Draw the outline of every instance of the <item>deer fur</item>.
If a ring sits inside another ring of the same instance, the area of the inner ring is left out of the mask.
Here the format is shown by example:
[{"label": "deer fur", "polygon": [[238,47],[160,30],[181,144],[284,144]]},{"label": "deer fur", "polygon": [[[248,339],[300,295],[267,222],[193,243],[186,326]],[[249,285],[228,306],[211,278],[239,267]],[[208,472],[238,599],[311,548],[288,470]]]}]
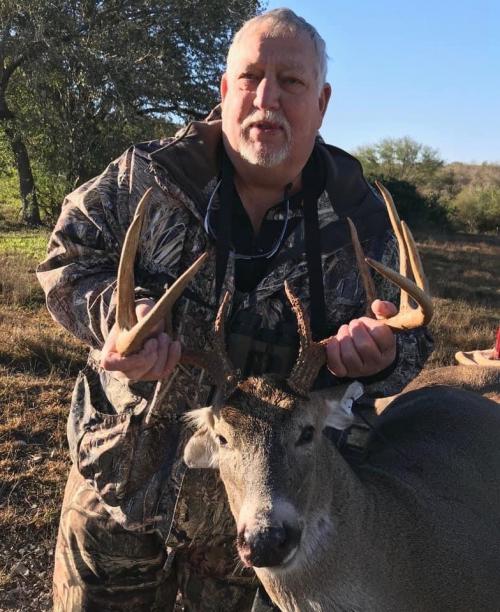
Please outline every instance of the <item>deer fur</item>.
[{"label": "deer fur", "polygon": [[323,432],[343,393],[339,388],[299,398],[285,383],[269,375],[242,381],[228,397],[214,406],[196,411],[190,418],[198,429],[185,448],[185,462],[192,467],[218,467],[238,529],[238,549],[243,562],[250,565],[241,534],[270,532],[273,525],[288,524],[301,531],[298,544],[278,565],[254,569],[274,602],[285,612],[463,612],[499,610],[500,602],[500,410],[497,404],[471,392],[440,386],[413,391],[398,397],[378,419],[363,461],[350,465]]},{"label": "deer fur", "polygon": [[[423,370],[420,374],[405,387],[402,393],[426,387],[440,385],[446,385],[471,391],[478,393],[496,402],[500,403],[500,368],[460,365],[455,365],[443,367]],[[379,398],[374,401],[375,409],[378,414],[382,413],[400,394],[388,397]]]}]

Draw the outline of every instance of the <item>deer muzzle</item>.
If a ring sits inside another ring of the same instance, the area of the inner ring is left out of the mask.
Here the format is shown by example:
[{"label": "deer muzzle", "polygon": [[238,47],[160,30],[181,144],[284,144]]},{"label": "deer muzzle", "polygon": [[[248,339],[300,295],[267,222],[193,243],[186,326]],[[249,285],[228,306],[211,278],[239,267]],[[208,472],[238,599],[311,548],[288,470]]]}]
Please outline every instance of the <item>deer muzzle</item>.
[{"label": "deer muzzle", "polygon": [[237,538],[237,547],[240,558],[246,567],[274,567],[287,564],[293,557],[298,549],[301,537],[301,531],[297,523],[277,522],[265,527],[249,529],[245,526],[239,530]]}]

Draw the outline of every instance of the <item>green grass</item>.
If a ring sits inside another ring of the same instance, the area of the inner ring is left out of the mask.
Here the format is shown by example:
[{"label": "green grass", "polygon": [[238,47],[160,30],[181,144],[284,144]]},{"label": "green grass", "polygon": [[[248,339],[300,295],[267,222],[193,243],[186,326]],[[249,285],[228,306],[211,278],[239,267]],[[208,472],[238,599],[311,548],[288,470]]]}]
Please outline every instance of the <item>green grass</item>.
[{"label": "green grass", "polygon": [[21,224],[19,218],[21,206],[17,185],[11,176],[7,177],[3,176],[0,180],[0,256],[21,257],[29,261],[30,265],[42,260],[45,256],[47,244],[50,232],[46,226],[34,229],[28,229]]},{"label": "green grass", "polygon": [[43,228],[34,230],[21,230],[9,231],[0,235],[0,255],[21,255],[27,258],[40,261],[45,257],[48,239],[50,233],[48,229]]}]

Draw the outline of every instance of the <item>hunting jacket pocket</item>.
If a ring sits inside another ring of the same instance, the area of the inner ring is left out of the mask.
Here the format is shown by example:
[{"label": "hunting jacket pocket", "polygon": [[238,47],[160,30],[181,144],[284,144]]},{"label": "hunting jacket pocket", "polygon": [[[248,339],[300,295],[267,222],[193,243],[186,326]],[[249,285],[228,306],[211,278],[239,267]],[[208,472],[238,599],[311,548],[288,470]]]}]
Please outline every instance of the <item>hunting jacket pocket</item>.
[{"label": "hunting jacket pocket", "polygon": [[[162,414],[160,418],[147,423],[146,416],[156,396],[154,389],[155,383],[126,383],[98,367],[92,354],[88,363],[78,376],[73,394],[68,425],[68,437],[71,456],[83,477],[90,482],[112,516],[125,528],[143,531],[161,526],[160,506],[173,510],[177,487],[172,483],[172,494],[165,496],[165,471],[174,475],[181,469],[176,458],[181,426],[178,415],[167,412]],[[168,449],[159,454],[158,448]]]}]

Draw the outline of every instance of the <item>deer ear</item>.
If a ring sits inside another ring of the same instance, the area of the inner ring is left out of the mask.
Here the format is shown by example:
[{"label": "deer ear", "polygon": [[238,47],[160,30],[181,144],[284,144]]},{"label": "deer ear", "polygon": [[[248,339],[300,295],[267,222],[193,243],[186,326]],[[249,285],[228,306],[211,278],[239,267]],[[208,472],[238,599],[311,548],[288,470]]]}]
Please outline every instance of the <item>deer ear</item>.
[{"label": "deer ear", "polygon": [[356,380],[347,387],[342,386],[334,387],[311,394],[323,401],[326,407],[326,415],[324,427],[332,427],[339,430],[344,430],[351,426],[354,421],[354,416],[352,412],[352,406],[354,401],[363,395],[364,392],[363,385]]},{"label": "deer ear", "polygon": [[184,461],[189,468],[218,468],[218,447],[209,428],[204,428],[194,433],[189,440],[184,450]]},{"label": "deer ear", "polygon": [[218,446],[213,436],[214,414],[211,407],[207,407],[191,411],[184,416],[186,421],[196,428],[196,431],[189,440],[184,450],[184,461],[189,468],[218,468]]}]

